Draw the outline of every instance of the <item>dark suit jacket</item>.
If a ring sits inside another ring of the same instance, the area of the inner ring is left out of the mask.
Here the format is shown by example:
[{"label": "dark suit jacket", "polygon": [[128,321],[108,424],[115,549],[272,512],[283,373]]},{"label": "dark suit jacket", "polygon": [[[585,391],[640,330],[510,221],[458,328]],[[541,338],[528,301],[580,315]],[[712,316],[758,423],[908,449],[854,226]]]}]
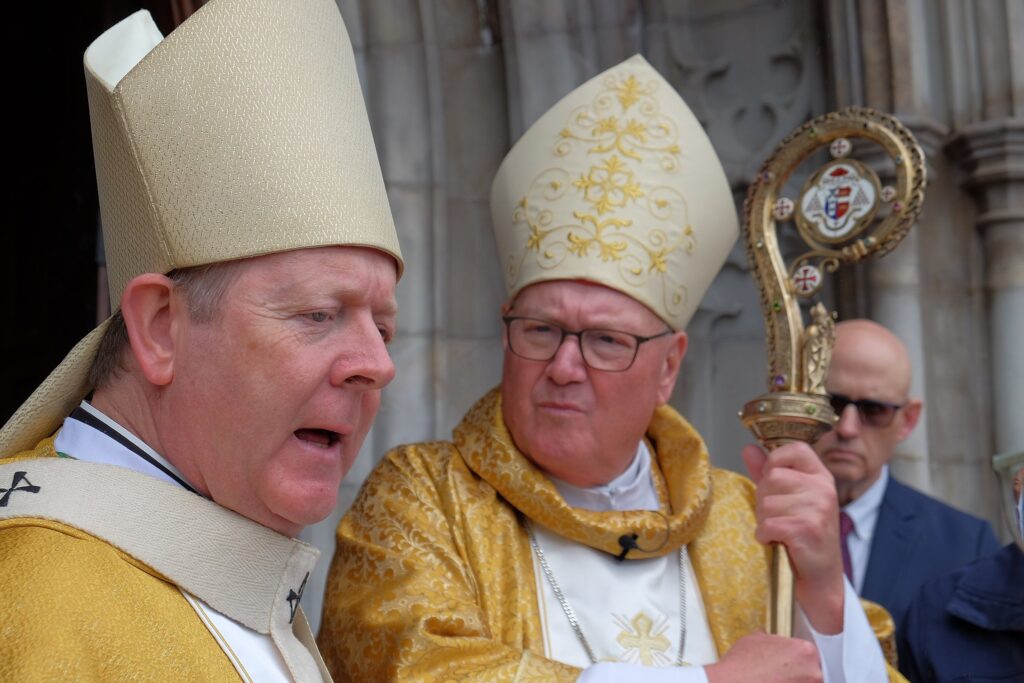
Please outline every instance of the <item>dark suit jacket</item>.
[{"label": "dark suit jacket", "polygon": [[862,591],[862,597],[880,604],[890,612],[895,624],[900,624],[910,603],[916,596],[922,584],[931,579],[951,572],[968,563],[998,550],[1000,546],[989,523],[957,510],[899,482],[890,476],[881,504],[872,542],[869,560]]},{"label": "dark suit jacket", "polygon": [[909,608],[898,630],[899,660],[901,669],[913,683],[968,683],[1024,681],[1024,554],[1012,544],[997,552],[946,576],[927,582]]}]

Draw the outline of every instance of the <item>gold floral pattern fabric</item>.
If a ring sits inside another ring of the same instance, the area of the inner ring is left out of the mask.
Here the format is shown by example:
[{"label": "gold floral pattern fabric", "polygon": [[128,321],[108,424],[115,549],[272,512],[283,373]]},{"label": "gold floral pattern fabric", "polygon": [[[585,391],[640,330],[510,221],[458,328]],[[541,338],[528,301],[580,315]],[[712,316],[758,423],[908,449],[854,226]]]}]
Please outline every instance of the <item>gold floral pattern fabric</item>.
[{"label": "gold floral pattern fabric", "polygon": [[[239,676],[223,651],[177,588],[151,569],[103,541],[67,525],[40,519],[23,518],[0,521],[0,581],[5,597],[0,603],[0,681],[166,681],[170,680],[239,681]],[[46,439],[31,451],[0,459],[0,463],[55,456],[52,439]]]},{"label": "gold floral pattern fabric", "polygon": [[544,659],[529,546],[514,509],[468,468],[451,443],[430,443],[400,448],[388,454],[365,484],[356,502],[338,528],[338,546],[328,579],[323,620],[317,643],[335,681],[509,681],[522,680],[575,681],[579,670]]},{"label": "gold floral pattern fabric", "polygon": [[[656,411],[648,432],[657,459],[656,482],[666,511],[597,512],[570,507],[560,496],[548,478],[516,449],[501,417],[500,394],[492,392],[469,412],[453,434],[455,447],[469,468],[489,484],[513,506],[529,518],[571,540],[614,555],[622,551],[617,538],[628,533],[638,533],[637,546],[658,549],[653,551],[635,550],[629,559],[643,559],[677,552],[680,546],[691,542],[703,527],[711,502],[711,470],[702,440],[672,409],[663,407]],[[673,450],[669,456],[659,448],[659,440],[672,442]],[[690,457],[678,457],[682,452]]]},{"label": "gold floral pattern fabric", "polygon": [[719,650],[725,652],[737,638],[760,627],[766,596],[766,553],[753,537],[753,485],[741,476],[711,468],[704,445],[694,430],[670,408],[659,409],[648,430],[661,480],[659,486],[670,520],[668,535],[661,515],[639,512],[594,513],[567,507],[546,477],[515,449],[502,422],[499,393],[493,390],[471,409],[455,432],[455,441],[406,445],[387,454],[338,528],[338,548],[329,574],[319,646],[336,681],[575,681],[580,670],[544,657],[530,543],[519,517],[526,516],[566,536],[618,554],[617,538],[627,527],[663,545],[658,554],[676,552],[682,543],[690,542],[692,558]]},{"label": "gold floral pattern fabric", "polygon": [[[861,603],[870,624],[881,646],[887,662],[893,667],[898,666],[898,655],[895,636],[895,628],[892,617],[884,607],[874,602],[862,599]],[[902,678],[890,680],[904,680]]]},{"label": "gold floral pattern fabric", "polygon": [[[643,547],[663,546],[655,553],[631,553],[626,561],[675,552],[687,542],[716,648],[724,654],[740,637],[763,628],[767,591],[768,551],[754,539],[754,484],[740,475],[711,467],[703,441],[692,427],[670,407],[658,408],[646,433],[655,457],[652,467],[664,514],[630,511],[594,512],[568,507],[547,478],[515,448],[501,417],[500,394],[496,389],[479,400],[456,429],[453,442],[432,442],[403,446],[388,453],[370,477],[338,528],[336,553],[329,573],[318,645],[335,681],[408,681],[441,682],[576,681],[580,670],[545,657],[531,549],[521,518],[526,517],[580,543],[618,555],[618,535],[640,529]],[[903,680],[893,671],[892,681]]]}]

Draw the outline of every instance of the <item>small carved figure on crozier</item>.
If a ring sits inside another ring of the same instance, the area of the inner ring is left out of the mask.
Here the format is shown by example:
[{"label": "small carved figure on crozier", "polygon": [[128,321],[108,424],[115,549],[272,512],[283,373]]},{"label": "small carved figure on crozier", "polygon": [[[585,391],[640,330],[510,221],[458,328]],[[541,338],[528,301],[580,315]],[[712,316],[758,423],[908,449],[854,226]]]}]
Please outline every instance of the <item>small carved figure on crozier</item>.
[{"label": "small carved figure on crozier", "polygon": [[[752,273],[760,290],[768,347],[768,392],[746,404],[739,417],[768,451],[792,440],[815,442],[837,421],[824,386],[834,339],[834,315],[819,301],[810,310],[811,321],[805,328],[800,303],[820,292],[824,274],[876,254],[885,255],[899,243],[915,221],[923,201],[926,178],[923,154],[911,133],[893,117],[867,108],[849,108],[813,119],[783,139],[749,188],[744,207],[745,238]],[[793,600],[793,575],[784,547],[772,547],[767,629],[770,634],[792,636]],[[878,145],[894,166],[894,185],[882,186],[874,169],[850,157],[854,138]],[[779,195],[788,178],[812,153],[827,145],[832,159],[810,175],[796,201]],[[778,228],[793,222],[808,249],[786,266],[779,247]]]}]

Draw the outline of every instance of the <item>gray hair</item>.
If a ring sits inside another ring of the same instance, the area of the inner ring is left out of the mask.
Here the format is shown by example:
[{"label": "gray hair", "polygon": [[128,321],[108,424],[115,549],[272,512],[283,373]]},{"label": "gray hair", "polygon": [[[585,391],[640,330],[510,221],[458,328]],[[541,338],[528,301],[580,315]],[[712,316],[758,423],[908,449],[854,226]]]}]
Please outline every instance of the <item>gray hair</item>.
[{"label": "gray hair", "polygon": [[[189,309],[190,318],[193,322],[201,324],[211,322],[217,317],[221,300],[229,287],[239,274],[239,261],[231,261],[175,270],[167,274],[176,287],[183,293]],[[89,370],[88,383],[95,389],[105,388],[126,368],[125,357],[129,350],[130,342],[123,316],[119,309],[112,317],[109,326],[101,340],[97,353]]]}]

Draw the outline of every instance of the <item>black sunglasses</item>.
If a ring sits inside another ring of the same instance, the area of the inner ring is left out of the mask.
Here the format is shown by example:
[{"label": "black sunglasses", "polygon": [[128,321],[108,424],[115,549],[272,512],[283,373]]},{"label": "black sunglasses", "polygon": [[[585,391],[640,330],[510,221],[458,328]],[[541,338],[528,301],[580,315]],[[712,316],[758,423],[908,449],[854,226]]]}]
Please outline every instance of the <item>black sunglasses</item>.
[{"label": "black sunglasses", "polygon": [[863,422],[871,427],[882,428],[890,426],[897,412],[907,404],[894,404],[871,399],[852,399],[846,395],[832,393],[830,399],[831,405],[837,416],[841,417],[847,406],[854,405],[857,409],[860,417]]}]

